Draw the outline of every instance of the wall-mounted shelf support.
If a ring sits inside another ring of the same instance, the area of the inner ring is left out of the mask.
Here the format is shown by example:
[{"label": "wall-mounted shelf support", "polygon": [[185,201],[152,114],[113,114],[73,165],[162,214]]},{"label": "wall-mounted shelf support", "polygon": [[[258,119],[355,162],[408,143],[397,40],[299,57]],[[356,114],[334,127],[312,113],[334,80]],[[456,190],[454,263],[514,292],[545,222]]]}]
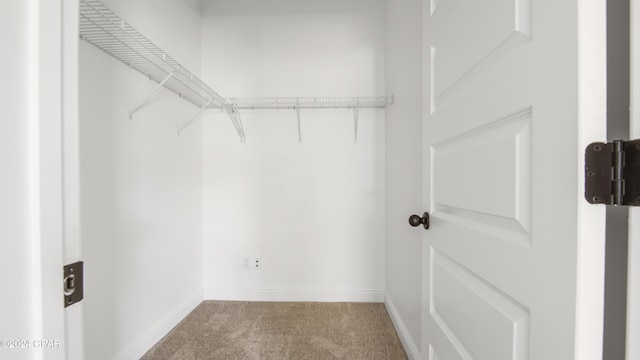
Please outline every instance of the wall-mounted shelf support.
[{"label": "wall-mounted shelf support", "polygon": [[296,106],[297,123],[298,131],[298,140],[300,144],[302,142],[301,131],[300,111],[300,110],[299,106]]},{"label": "wall-mounted shelf support", "polygon": [[356,101],[356,105],[354,108],[354,142],[357,143],[358,141],[358,115],[359,107],[357,102]]},{"label": "wall-mounted shelf support", "polygon": [[206,103],[206,104],[201,107],[200,107],[199,111],[180,127],[179,127],[178,131],[178,135],[180,135],[182,130],[187,127],[190,123],[197,119],[203,114],[206,109],[213,101],[213,98]]},{"label": "wall-mounted shelf support", "polygon": [[177,70],[168,74],[154,89],[141,103],[133,108],[129,111],[129,119],[133,121],[133,116],[135,112],[136,112],[146,105],[146,104],[150,102],[151,99],[157,95],[157,94],[167,81],[171,79],[175,74],[178,69]]},{"label": "wall-mounted shelf support", "polygon": [[227,111],[227,112],[240,138],[240,142],[242,143],[246,142],[246,139],[242,122],[238,109],[237,105],[233,104],[226,107]]}]

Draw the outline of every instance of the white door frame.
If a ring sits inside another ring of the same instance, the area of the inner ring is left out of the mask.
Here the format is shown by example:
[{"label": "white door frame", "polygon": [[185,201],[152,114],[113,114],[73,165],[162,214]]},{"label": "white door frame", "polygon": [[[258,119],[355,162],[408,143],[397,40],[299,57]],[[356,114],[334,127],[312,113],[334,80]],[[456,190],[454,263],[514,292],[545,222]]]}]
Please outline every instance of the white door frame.
[{"label": "white door frame", "polygon": [[63,249],[63,204],[62,181],[62,84],[61,61],[62,54],[61,37],[61,2],[46,0],[29,0],[29,74],[29,88],[30,164],[31,227],[33,284],[36,295],[34,301],[35,318],[34,331],[36,338],[59,341],[60,347],[36,349],[36,358],[49,359],[65,359],[65,328],[62,283]]},{"label": "white door frame", "polygon": [[[62,93],[63,175],[64,219],[63,258],[65,264],[71,264],[82,260],[80,225],[79,143],[78,88],[79,59],[78,54],[79,30],[79,2],[75,0],[62,1]],[[66,354],[69,359],[84,359],[83,312],[84,301],[81,301],[67,308],[65,312],[65,334]]]},{"label": "white door frame", "polygon": [[[630,360],[640,359],[640,313],[640,208],[630,207],[629,213],[628,262],[627,291],[627,325],[626,348],[626,358]],[[631,85],[630,91],[631,95],[630,130],[630,139],[640,139],[640,92],[640,8],[636,1],[630,1],[630,25]]]},{"label": "white door frame", "polygon": [[78,164],[77,78],[78,2],[73,0],[52,1],[48,0],[29,0],[29,70],[32,75],[29,79],[30,129],[30,166],[31,224],[33,284],[36,295],[34,301],[35,312],[34,334],[36,339],[57,341],[58,346],[37,349],[36,359],[83,359],[82,313],[82,303],[75,304],[65,309],[63,304],[62,277],[63,265],[80,260]]}]

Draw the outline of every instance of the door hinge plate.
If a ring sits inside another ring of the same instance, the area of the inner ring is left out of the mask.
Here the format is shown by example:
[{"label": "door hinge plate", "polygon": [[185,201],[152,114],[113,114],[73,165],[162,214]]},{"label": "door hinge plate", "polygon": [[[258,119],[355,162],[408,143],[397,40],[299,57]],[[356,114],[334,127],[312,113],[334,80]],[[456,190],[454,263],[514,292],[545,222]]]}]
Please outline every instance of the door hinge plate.
[{"label": "door hinge plate", "polygon": [[83,299],[83,262],[82,261],[63,266],[63,281],[64,303],[65,308]]},{"label": "door hinge plate", "polygon": [[640,140],[625,141],[617,140],[610,143],[593,143],[588,146],[585,153],[585,198],[589,203],[594,204],[640,206]]}]

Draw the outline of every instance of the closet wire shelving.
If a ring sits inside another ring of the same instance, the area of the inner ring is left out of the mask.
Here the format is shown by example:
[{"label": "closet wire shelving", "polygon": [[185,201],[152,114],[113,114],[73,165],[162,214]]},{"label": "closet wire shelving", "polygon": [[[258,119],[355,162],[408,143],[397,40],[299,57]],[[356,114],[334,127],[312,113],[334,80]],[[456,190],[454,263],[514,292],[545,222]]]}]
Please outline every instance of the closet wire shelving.
[{"label": "closet wire shelving", "polygon": [[132,27],[98,0],[80,0],[79,34],[81,39],[90,43],[158,84],[152,92],[136,106],[130,109],[129,116],[132,121],[135,113],[149,103],[163,86],[198,107],[199,111],[179,128],[178,133],[199,117],[208,109],[220,109],[227,112],[242,142],[247,141],[239,110],[271,110],[288,109],[296,111],[299,137],[301,142],[300,109],[353,109],[354,119],[355,140],[357,143],[358,111],[363,108],[384,108],[393,102],[393,97],[276,97],[254,98],[224,98],[148,39]]},{"label": "closet wire shelving", "polygon": [[385,108],[392,100],[387,97],[269,97],[265,98],[231,98],[227,99],[228,103],[236,106],[242,110],[273,109],[331,109],[374,108]]},{"label": "closet wire shelving", "polygon": [[199,107],[211,102],[210,105],[220,108],[225,105],[225,99],[149,40],[133,28],[99,1],[95,0],[80,0],[80,21],[79,26],[80,38],[87,41],[127,65]]},{"label": "closet wire shelving", "polygon": [[276,97],[254,98],[228,98],[226,102],[234,108],[236,113],[240,110],[275,110],[288,109],[296,111],[298,131],[298,141],[302,143],[302,136],[300,114],[300,109],[353,109],[354,123],[354,141],[358,143],[358,119],[359,109],[364,108],[386,108],[387,104],[393,104],[393,96],[389,97],[384,97],[381,96],[377,97]]}]

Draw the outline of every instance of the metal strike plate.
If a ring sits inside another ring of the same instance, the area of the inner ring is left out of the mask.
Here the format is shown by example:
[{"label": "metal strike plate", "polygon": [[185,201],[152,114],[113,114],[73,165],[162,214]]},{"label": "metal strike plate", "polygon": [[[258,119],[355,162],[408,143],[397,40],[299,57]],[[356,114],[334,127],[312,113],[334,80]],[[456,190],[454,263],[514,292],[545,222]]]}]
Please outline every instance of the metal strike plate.
[{"label": "metal strike plate", "polygon": [[65,308],[83,299],[83,262],[82,261],[63,266],[63,282],[64,304]]}]

